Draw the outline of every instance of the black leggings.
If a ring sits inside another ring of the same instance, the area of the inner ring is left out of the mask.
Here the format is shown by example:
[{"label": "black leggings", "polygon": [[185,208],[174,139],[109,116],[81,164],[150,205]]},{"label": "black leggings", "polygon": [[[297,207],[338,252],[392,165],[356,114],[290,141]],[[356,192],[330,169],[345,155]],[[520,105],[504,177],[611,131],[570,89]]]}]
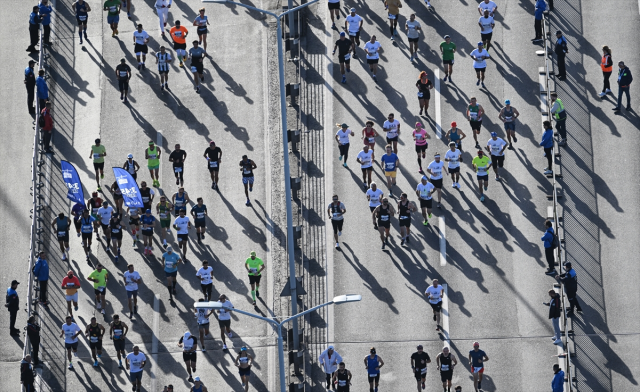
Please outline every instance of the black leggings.
[{"label": "black leggings", "polygon": [[604,84],[602,92],[605,92],[606,89],[610,89],[610,84],[609,80],[612,73],[613,72],[603,72],[604,82]]},{"label": "black leggings", "polygon": [[327,387],[328,389],[331,384],[332,376],[332,374],[330,373],[326,373],[326,377]]},{"label": "black leggings", "polygon": [[184,167],[181,168],[183,169],[179,172],[175,172],[175,168],[174,166],[174,171],[175,177],[180,179],[180,181],[184,181],[183,180]]},{"label": "black leggings", "polygon": [[545,155],[547,159],[548,163],[548,167],[546,167],[550,170],[552,170],[553,156],[553,149],[552,147],[550,148],[544,148]]},{"label": "black leggings", "polygon": [[343,156],[344,156],[344,161],[346,162],[348,156],[348,152],[350,145],[349,143],[345,144],[340,144],[339,147],[340,155]]}]

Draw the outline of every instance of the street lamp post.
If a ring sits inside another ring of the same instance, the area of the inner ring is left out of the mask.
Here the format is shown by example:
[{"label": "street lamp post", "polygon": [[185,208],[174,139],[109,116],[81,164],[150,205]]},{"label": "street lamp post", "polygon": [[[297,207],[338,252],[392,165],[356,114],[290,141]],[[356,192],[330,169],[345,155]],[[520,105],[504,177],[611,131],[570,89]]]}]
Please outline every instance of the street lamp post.
[{"label": "street lamp post", "polygon": [[295,321],[300,317],[323,307],[333,304],[340,304],[350,302],[356,302],[362,299],[362,295],[352,294],[348,294],[334,297],[332,301],[314,307],[300,313],[292,316],[279,323],[275,320],[244,311],[239,309],[226,307],[220,301],[202,302],[197,302],[193,304],[196,309],[224,309],[228,311],[232,311],[265,321],[271,324],[276,330],[278,337],[279,372],[280,380],[280,388],[281,392],[286,392],[285,362],[284,357],[284,352],[282,332],[282,326],[289,321]]},{"label": "street lamp post", "polygon": [[[286,213],[287,227],[287,247],[290,275],[289,281],[291,302],[291,314],[297,314],[297,284],[296,279],[293,228],[290,176],[290,169],[288,149],[287,114],[286,95],[285,91],[284,62],[281,18],[285,15],[291,15],[303,8],[315,3],[320,0],[315,0],[284,12],[279,15],[273,12],[227,0],[202,0],[202,2],[209,3],[231,4],[243,7],[272,16],[276,19],[277,25],[278,66],[279,70],[280,99],[282,128],[282,132],[285,184]],[[298,326],[297,319],[293,319],[293,334],[294,346],[297,350],[299,346]],[[292,23],[289,28],[293,28]]]}]

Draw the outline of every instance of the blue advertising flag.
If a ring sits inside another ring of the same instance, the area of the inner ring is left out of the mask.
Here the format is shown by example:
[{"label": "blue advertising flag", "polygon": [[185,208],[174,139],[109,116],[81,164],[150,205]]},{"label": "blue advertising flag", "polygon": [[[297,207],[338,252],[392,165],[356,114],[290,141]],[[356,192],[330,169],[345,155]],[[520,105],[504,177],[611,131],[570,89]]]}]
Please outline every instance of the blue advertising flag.
[{"label": "blue advertising flag", "polygon": [[67,195],[68,199],[78,203],[85,204],[84,196],[83,192],[83,188],[77,171],[73,165],[67,161],[61,160],[61,169],[63,180],[68,187],[68,191]]},{"label": "blue advertising flag", "polygon": [[126,207],[143,208],[144,204],[137,183],[128,171],[118,167],[112,167],[118,185],[123,197]]}]

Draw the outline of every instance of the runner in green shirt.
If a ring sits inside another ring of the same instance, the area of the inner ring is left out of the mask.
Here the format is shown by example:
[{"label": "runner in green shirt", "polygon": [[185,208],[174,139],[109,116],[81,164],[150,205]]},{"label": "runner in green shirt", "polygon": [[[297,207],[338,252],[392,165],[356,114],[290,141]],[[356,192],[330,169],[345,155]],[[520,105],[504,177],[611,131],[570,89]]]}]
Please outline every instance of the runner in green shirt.
[{"label": "runner in green shirt", "polygon": [[445,41],[440,44],[440,50],[442,54],[443,58],[443,62],[445,69],[445,73],[444,82],[446,82],[448,76],[449,82],[452,82],[451,76],[454,63],[454,54],[456,51],[456,44],[451,42],[451,38],[448,34],[444,36]]},{"label": "runner in green shirt", "polygon": [[95,145],[92,146],[91,149],[90,159],[93,159],[93,164],[95,172],[95,176],[97,185],[97,190],[101,191],[100,179],[104,179],[104,157],[107,155],[105,146],[101,145],[101,141],[99,138],[95,140]]},{"label": "runner in green shirt", "polygon": [[102,314],[105,314],[105,299],[106,287],[108,280],[108,273],[106,269],[100,264],[98,264],[95,270],[88,276],[87,280],[94,282],[94,290],[96,301],[96,308],[100,310]]},{"label": "runner in green shirt", "polygon": [[153,141],[149,141],[149,147],[145,151],[145,159],[147,159],[148,168],[153,182],[153,187],[160,187],[159,178],[159,171],[161,151],[155,144]]},{"label": "runner in green shirt", "polygon": [[121,0],[108,0],[104,2],[103,9],[104,11],[108,11],[107,17],[107,21],[110,26],[112,30],[112,37],[119,34],[117,29],[119,21],[119,16],[122,5]]},{"label": "runner in green shirt", "polygon": [[480,201],[484,202],[483,185],[484,181],[484,191],[488,190],[488,171],[491,165],[488,157],[484,155],[483,151],[479,150],[477,153],[477,157],[473,157],[472,164],[477,173],[477,177],[479,189],[480,196]]},{"label": "runner in green shirt", "polygon": [[265,269],[265,265],[261,259],[256,257],[256,252],[251,250],[250,254],[250,258],[246,259],[245,264],[245,268],[247,269],[250,283],[251,287],[251,292],[253,300],[253,305],[256,306],[256,295],[259,299],[259,287],[261,276],[261,272]]},{"label": "runner in green shirt", "polygon": [[162,195],[159,202],[156,207],[157,213],[160,218],[161,232],[160,230],[161,237],[163,241],[163,247],[167,248],[166,234],[170,234],[171,232],[170,228],[171,224],[171,216],[170,212],[173,207],[172,202],[167,201],[165,196]]}]

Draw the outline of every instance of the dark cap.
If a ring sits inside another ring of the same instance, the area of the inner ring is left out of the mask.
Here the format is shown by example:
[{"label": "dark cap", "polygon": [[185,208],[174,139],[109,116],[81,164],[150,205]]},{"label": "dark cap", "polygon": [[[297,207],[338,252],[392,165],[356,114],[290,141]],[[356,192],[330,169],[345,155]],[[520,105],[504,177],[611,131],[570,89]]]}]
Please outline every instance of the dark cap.
[{"label": "dark cap", "polygon": [[562,35],[562,31],[558,30],[556,31],[556,35]]},{"label": "dark cap", "polygon": [[120,62],[122,63],[126,63],[126,59],[125,58],[121,58]]},{"label": "dark cap", "polygon": [[33,60],[29,60],[28,64],[30,65],[35,64],[37,63]]},{"label": "dark cap", "polygon": [[214,141],[210,141],[210,145],[215,145],[215,142]]},{"label": "dark cap", "polygon": [[423,346],[422,345],[418,345],[417,348],[418,350],[423,349]]},{"label": "dark cap", "polygon": [[13,280],[11,283],[11,285],[17,285],[21,283],[16,280]]}]

